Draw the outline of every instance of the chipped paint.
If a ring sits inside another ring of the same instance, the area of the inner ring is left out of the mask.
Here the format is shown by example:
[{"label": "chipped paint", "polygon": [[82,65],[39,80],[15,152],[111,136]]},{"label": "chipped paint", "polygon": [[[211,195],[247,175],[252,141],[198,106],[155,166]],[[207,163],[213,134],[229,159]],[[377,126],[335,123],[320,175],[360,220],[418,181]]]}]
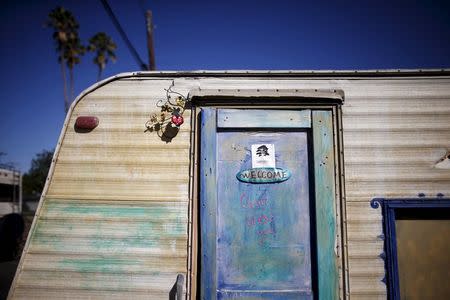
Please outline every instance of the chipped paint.
[{"label": "chipped paint", "polygon": [[[310,299],[312,294],[309,217],[309,190],[306,132],[236,132],[230,131],[218,132],[216,141],[214,125],[202,126],[202,134],[206,139],[201,157],[205,157],[209,163],[202,163],[205,176],[202,184],[203,190],[201,201],[202,227],[208,229],[208,236],[202,236],[203,244],[202,253],[202,284],[209,284],[209,290],[203,285],[203,295],[208,298],[231,299],[240,296],[261,298],[272,297],[273,299],[291,297]],[[257,143],[275,144],[277,151],[275,158],[277,166],[292,170],[291,180],[277,183],[255,185],[238,181],[235,174],[251,167],[250,147]],[[215,110],[204,109],[203,124],[207,124],[208,119],[215,120]],[[206,199],[206,193],[209,189],[215,197]],[[216,227],[217,233],[212,234],[212,227]],[[209,261],[217,262],[215,265],[205,263]],[[237,149],[249,149],[245,152],[235,150]],[[251,117],[252,111],[248,109],[247,114]],[[271,116],[270,111],[266,111],[267,116]],[[208,172],[212,170],[214,165],[214,173]]]},{"label": "chipped paint", "polygon": [[315,190],[316,223],[317,241],[318,279],[319,299],[327,300],[338,299],[338,280],[337,258],[335,252],[336,226],[335,177],[334,178],[335,170],[333,136],[333,122],[331,111],[313,111],[313,130],[314,152]]}]

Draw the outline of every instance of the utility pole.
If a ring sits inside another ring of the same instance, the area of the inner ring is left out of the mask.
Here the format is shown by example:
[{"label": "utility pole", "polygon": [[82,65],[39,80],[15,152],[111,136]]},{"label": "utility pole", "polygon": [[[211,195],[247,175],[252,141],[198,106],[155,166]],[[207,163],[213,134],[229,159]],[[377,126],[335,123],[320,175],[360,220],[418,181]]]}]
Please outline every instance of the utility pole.
[{"label": "utility pole", "polygon": [[147,38],[147,44],[149,60],[148,68],[151,72],[152,71],[156,70],[156,66],[154,50],[153,37],[153,25],[152,14],[151,10],[147,10],[146,12]]}]

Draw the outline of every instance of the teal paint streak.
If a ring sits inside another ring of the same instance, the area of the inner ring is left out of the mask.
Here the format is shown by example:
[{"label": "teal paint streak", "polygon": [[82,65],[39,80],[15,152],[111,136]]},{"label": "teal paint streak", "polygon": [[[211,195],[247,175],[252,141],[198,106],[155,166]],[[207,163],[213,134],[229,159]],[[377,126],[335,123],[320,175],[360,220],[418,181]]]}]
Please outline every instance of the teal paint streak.
[{"label": "teal paint streak", "polygon": [[171,212],[167,207],[156,207],[134,206],[107,204],[94,204],[65,201],[58,201],[47,199],[44,207],[45,211],[52,213],[69,214],[104,217],[150,217],[157,215],[162,216]]},{"label": "teal paint streak", "polygon": [[[305,263],[305,256],[304,249],[298,249],[294,255],[286,255],[284,248],[270,248],[266,246],[257,247],[248,246],[250,247],[246,247],[245,251],[241,251],[235,255],[238,260],[242,262],[240,265],[242,274],[248,279],[250,279],[259,284],[263,283],[268,286],[272,286],[275,282],[291,280],[292,275],[295,271],[295,268]],[[293,257],[295,260],[295,265],[291,262]]]},{"label": "teal paint streak", "polygon": [[160,244],[159,239],[149,239],[137,237],[121,238],[117,239],[103,238],[100,233],[99,235],[91,238],[89,244],[93,249],[100,251],[108,250],[113,249],[118,252],[126,250],[132,248],[154,248],[159,247]]},{"label": "teal paint streak", "polygon": [[101,258],[89,258],[85,259],[81,258],[69,259],[62,259],[58,264],[61,269],[72,269],[78,272],[89,272],[112,273],[118,273],[125,272],[132,266],[139,266],[139,262],[135,261],[131,258],[125,261],[123,258],[105,257]]},{"label": "teal paint streak", "polygon": [[316,203],[316,219],[317,241],[318,275],[319,299],[327,300],[332,299],[338,299],[338,276],[337,263],[334,251],[336,233],[335,204],[335,168],[333,138],[333,121],[331,111],[313,111],[313,129],[314,151]]},{"label": "teal paint streak", "polygon": [[60,251],[69,250],[74,250],[74,247],[80,247],[100,252],[120,252],[129,251],[130,249],[143,248],[159,248],[161,245],[161,238],[154,238],[150,239],[146,237],[140,237],[136,236],[115,238],[111,237],[104,237],[100,232],[99,234],[87,237],[76,237],[76,238],[68,236],[52,234],[35,234],[32,238],[32,242],[33,246],[46,246],[47,249]]},{"label": "teal paint streak", "polygon": [[[158,249],[162,246],[167,248],[169,244],[179,244],[180,239],[186,238],[187,230],[187,219],[179,214],[183,211],[179,210],[173,211],[166,207],[155,207],[116,205],[112,204],[82,203],[75,201],[58,201],[46,199],[41,217],[37,222],[31,240],[31,246],[36,246],[49,251],[72,251],[78,248],[101,253],[128,252],[138,249]],[[59,216],[57,220],[45,218],[50,214]],[[64,221],[64,216],[71,216],[70,220]],[[83,218],[91,218],[84,223]],[[156,217],[160,222],[153,222]],[[163,218],[167,216],[167,222]],[[85,228],[87,232],[83,234]],[[138,216],[139,220],[135,221]]]},{"label": "teal paint streak", "polygon": [[187,224],[185,220],[180,218],[177,218],[177,221],[175,225],[175,228],[169,233],[167,234],[177,236],[185,234],[187,235],[188,234],[187,229]]}]

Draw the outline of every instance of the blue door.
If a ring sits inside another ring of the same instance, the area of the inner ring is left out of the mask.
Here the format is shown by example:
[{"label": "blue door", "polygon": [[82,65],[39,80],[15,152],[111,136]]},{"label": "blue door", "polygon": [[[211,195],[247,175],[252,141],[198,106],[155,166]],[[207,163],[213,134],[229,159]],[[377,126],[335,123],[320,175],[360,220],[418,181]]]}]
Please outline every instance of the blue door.
[{"label": "blue door", "polygon": [[202,113],[201,156],[201,261],[201,299],[313,299],[311,256],[310,178],[308,136],[308,131],[311,126],[311,114],[309,110],[298,111],[276,110],[226,110],[204,109]]}]

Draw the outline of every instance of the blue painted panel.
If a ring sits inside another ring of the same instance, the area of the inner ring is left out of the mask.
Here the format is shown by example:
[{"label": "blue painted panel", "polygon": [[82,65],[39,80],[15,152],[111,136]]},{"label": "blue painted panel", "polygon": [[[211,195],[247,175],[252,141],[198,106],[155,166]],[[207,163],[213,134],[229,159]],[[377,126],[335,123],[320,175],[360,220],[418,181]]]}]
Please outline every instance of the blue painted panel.
[{"label": "blue painted panel", "polygon": [[[201,291],[202,299],[225,299],[234,298],[257,299],[310,299],[311,295],[311,270],[309,236],[309,220],[301,220],[302,215],[309,217],[309,211],[296,202],[288,202],[293,199],[289,193],[299,193],[299,187],[308,188],[308,178],[299,179],[298,168],[302,159],[294,152],[301,147],[306,151],[306,135],[301,132],[217,132],[216,109],[202,109],[202,116],[200,173],[201,177],[201,252]],[[337,299],[339,281],[336,256],[334,246],[336,235],[335,169],[333,135],[333,117],[331,111],[313,111],[312,124],[314,151],[316,227],[317,238],[318,294],[319,299]],[[284,182],[267,184],[263,183],[255,184],[240,182],[236,179],[236,173],[251,168],[250,151],[252,142],[245,140],[253,138],[255,144],[268,143],[278,144],[282,140],[282,147],[277,146],[277,167],[288,167],[293,177]],[[245,121],[255,110],[228,110],[235,116],[240,114]],[[229,128],[242,128],[256,126],[255,122],[238,125],[225,125]],[[309,272],[296,273],[299,260]],[[287,229],[288,235],[292,233],[292,239],[287,239],[280,233],[282,229]],[[278,127],[273,119],[273,124],[261,127],[286,128],[286,124]],[[294,134],[304,135],[304,146],[297,145],[302,139]],[[273,110],[263,111],[266,117],[272,115]],[[283,190],[283,185],[293,184],[289,190]],[[301,169],[308,170],[307,161]],[[284,218],[271,218],[275,216],[284,214]],[[271,199],[281,199],[281,201],[268,201]],[[286,272],[278,272],[285,267]],[[305,199],[302,195],[298,199]]]},{"label": "blue painted panel", "polygon": [[217,203],[216,160],[216,110],[211,108],[206,108],[201,110],[201,143],[200,172],[200,219],[201,223],[200,227],[201,233],[201,280],[200,291],[201,299],[216,299],[216,287],[217,285],[215,272],[216,268],[216,221]]},{"label": "blue painted panel", "polygon": [[311,110],[306,110],[297,111],[289,110],[269,110],[255,109],[249,110],[222,109],[218,110],[217,125],[218,128],[311,128]]},{"label": "blue painted panel", "polygon": [[[243,296],[256,299],[308,299],[312,298],[310,234],[308,165],[307,150],[307,137],[305,132],[217,132],[217,186],[218,190],[217,201],[217,286],[219,298],[228,299]],[[262,143],[275,144],[276,167],[287,169],[292,173],[291,178],[283,182],[266,184],[262,183],[256,184],[242,182],[237,180],[236,173],[251,168],[251,145]]]}]

